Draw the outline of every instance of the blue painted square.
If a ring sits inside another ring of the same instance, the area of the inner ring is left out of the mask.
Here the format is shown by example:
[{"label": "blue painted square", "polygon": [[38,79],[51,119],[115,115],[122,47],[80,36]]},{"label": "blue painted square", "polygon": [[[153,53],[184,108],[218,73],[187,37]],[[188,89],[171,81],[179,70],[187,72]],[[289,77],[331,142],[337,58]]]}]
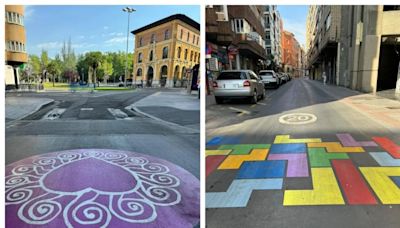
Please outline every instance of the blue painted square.
[{"label": "blue painted square", "polygon": [[292,143],[290,144],[272,144],[270,149],[269,152],[270,153],[275,154],[279,154],[296,153],[306,153],[306,144],[302,143]]},{"label": "blue painted square", "polygon": [[207,142],[206,146],[215,146],[225,144],[239,144],[240,138],[238,137],[232,137],[216,136],[218,137],[214,137]]},{"label": "blue painted square", "polygon": [[285,161],[273,160],[275,161],[248,161],[243,163],[236,177],[236,179],[249,179],[270,178],[279,178],[284,177],[285,173],[285,169],[286,165]]},{"label": "blue painted square", "polygon": [[396,177],[391,177],[395,184],[400,188],[400,176],[394,176]]}]

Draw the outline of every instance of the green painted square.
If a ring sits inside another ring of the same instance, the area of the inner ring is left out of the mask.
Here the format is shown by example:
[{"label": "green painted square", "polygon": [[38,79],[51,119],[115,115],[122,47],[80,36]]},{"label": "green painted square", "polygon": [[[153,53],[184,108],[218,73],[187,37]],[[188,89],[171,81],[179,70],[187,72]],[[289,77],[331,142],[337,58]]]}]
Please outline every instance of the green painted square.
[{"label": "green painted square", "polygon": [[345,153],[327,153],[325,149],[326,148],[308,148],[308,152],[310,161],[310,165],[312,168],[317,167],[331,167],[330,159],[349,159],[349,156]]},{"label": "green painted square", "polygon": [[222,145],[217,149],[221,150],[225,150],[230,149],[233,151],[229,154],[232,155],[245,155],[250,153],[252,149],[269,149],[271,145],[269,144],[231,144],[227,145]]}]

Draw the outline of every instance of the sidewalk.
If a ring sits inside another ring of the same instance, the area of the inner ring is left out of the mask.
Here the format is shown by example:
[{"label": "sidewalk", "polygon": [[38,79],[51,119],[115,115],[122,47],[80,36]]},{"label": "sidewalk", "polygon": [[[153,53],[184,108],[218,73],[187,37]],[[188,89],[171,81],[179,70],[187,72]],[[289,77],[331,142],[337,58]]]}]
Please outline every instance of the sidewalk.
[{"label": "sidewalk", "polygon": [[184,90],[180,90],[178,91],[158,92],[142,99],[126,108],[132,108],[141,113],[151,118],[186,127],[197,130],[200,130],[200,100],[198,98],[196,93],[189,94]]},{"label": "sidewalk", "polygon": [[42,107],[55,101],[53,99],[43,98],[21,97],[6,97],[5,100],[5,114],[6,120],[12,120],[21,119],[37,111]]}]

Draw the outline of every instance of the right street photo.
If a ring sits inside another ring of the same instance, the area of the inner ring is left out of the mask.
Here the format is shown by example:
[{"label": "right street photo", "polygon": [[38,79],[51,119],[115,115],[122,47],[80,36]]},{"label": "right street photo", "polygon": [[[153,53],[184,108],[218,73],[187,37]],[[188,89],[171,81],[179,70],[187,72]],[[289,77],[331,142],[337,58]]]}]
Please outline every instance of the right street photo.
[{"label": "right street photo", "polygon": [[307,227],[399,227],[400,219],[400,6],[392,5],[207,5],[205,10],[206,22],[205,88],[206,106],[206,166],[205,185],[206,227]]}]

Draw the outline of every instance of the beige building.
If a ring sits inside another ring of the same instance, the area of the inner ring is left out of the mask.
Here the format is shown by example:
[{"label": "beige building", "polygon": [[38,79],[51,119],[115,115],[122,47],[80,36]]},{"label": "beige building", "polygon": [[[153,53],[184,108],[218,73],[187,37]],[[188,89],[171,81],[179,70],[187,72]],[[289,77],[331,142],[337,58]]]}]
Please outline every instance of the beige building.
[{"label": "beige building", "polygon": [[26,53],[26,36],[24,24],[24,7],[15,5],[5,5],[5,36],[6,52],[5,54],[6,60],[10,65],[26,63],[28,61],[28,57]]},{"label": "beige building", "polygon": [[6,88],[10,87],[14,88],[18,88],[19,79],[19,75],[18,70],[20,66],[28,62],[28,56],[26,52],[26,34],[24,24],[24,7],[19,5],[6,5],[5,8],[5,57],[6,71],[5,76]]},{"label": "beige building", "polygon": [[133,76],[133,82],[139,84],[142,80],[144,85],[149,86],[174,87],[186,86],[188,74],[195,65],[200,63],[200,24],[188,17],[181,14],[176,14],[160,20],[138,29],[131,32],[135,35],[135,51]]},{"label": "beige building", "polygon": [[338,84],[347,87],[364,92],[375,92],[383,90],[396,90],[400,94],[400,69],[399,65],[400,55],[400,6],[379,6],[369,5],[367,6],[352,6],[342,7],[342,27],[340,43],[340,73],[337,78]]}]

